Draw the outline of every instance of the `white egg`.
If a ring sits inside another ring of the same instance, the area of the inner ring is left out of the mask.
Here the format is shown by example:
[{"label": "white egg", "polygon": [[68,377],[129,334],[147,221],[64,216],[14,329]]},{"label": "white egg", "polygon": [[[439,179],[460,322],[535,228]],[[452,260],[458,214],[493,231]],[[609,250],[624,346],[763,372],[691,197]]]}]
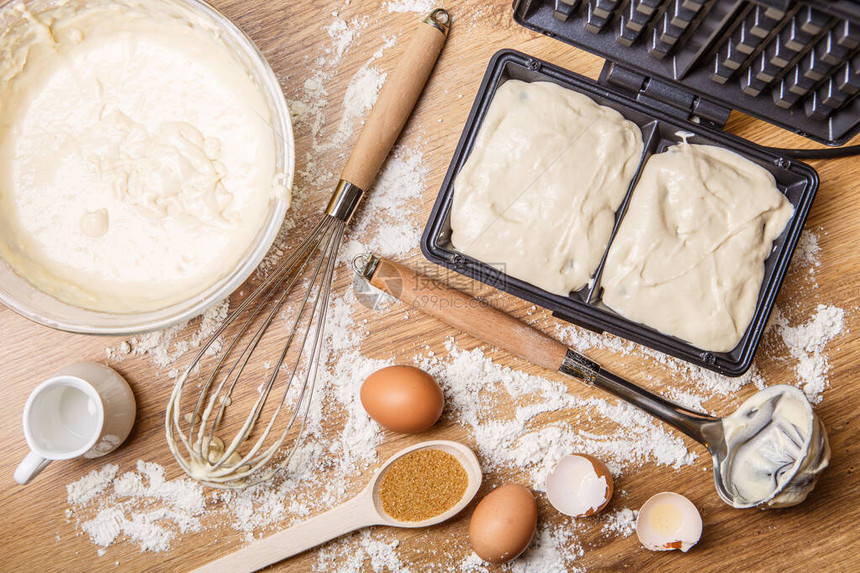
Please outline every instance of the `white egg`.
[{"label": "white egg", "polygon": [[601,461],[587,454],[564,455],[547,478],[546,491],[549,502],[558,511],[568,516],[579,517],[591,515],[603,509],[609,502],[612,496],[614,485],[610,472]]},{"label": "white egg", "polygon": [[673,492],[663,492],[655,495],[645,502],[639,511],[636,527],[639,540],[648,550],[659,551],[679,549],[685,553],[700,540],[703,526],[701,517],[695,505],[685,497]]}]

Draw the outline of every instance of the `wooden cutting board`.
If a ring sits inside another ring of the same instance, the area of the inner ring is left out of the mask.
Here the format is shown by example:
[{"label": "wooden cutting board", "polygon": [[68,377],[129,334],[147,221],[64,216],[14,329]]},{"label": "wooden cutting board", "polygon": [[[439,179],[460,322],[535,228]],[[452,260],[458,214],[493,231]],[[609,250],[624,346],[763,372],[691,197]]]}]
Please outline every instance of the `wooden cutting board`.
[{"label": "wooden cutting board", "polygon": [[[860,234],[860,158],[810,162],[820,173],[821,185],[806,227],[818,235],[820,265],[810,271],[794,266],[786,280],[777,303],[798,320],[807,321],[819,304],[835,305],[846,310],[846,331],[828,346],[830,386],[817,410],[828,430],[833,451],[832,465],[806,503],[796,508],[776,511],[732,510],[721,502],[713,491],[709,460],[702,449],[688,440],[687,448],[700,454],[697,463],[675,470],[649,464],[626,471],[615,486],[626,494],[617,504],[637,509],[651,494],[668,489],[684,493],[700,507],[705,525],[703,541],[688,554],[644,551],[635,537],[604,536],[597,527],[584,526],[578,538],[585,552],[574,564],[590,571],[643,570],[678,571],[712,570],[823,571],[860,570],[860,550],[856,523],[860,516],[860,488],[854,471],[860,457],[855,427],[860,396],[856,307],[860,260],[855,242]],[[82,336],[53,331],[27,321],[6,308],[0,308],[0,435],[8,449],[0,473],[0,571],[182,571],[199,565],[243,545],[243,535],[229,527],[178,536],[168,552],[143,552],[131,541],[118,541],[99,556],[97,547],[67,515],[66,486],[104,463],[117,463],[122,471],[133,470],[138,458],[164,465],[169,479],[182,475],[165,446],[162,414],[172,385],[166,371],[148,358],[131,356],[112,364],[130,381],[139,402],[139,419],[127,444],[102,460],[55,463],[26,488],[13,483],[13,469],[28,451],[19,425],[24,402],[32,388],[58,368],[81,359],[106,362],[105,348],[118,346],[124,338]],[[603,62],[598,58],[518,27],[512,20],[509,0],[486,2],[445,2],[456,18],[449,42],[401,141],[422,151],[429,171],[417,224],[424,225],[490,56],[500,48],[515,48],[596,79]],[[251,36],[281,79],[288,100],[303,100],[302,89],[318,57],[330,57],[333,44],[344,37],[324,28],[333,22],[333,11],[346,20],[363,19],[360,34],[350,43],[337,70],[324,83],[328,94],[322,135],[333,135],[338,125],[341,101],[351,77],[390,36],[402,38],[373,64],[380,70],[390,70],[418,13],[389,12],[387,1],[289,2],[285,0],[220,0],[212,2]],[[480,347],[476,341],[416,312],[404,321],[402,310],[374,314],[361,352],[370,357],[397,357],[406,363],[426,345],[445,360],[444,339],[454,335],[462,348]],[[427,531],[400,531],[381,528],[375,533],[388,542],[397,541],[400,561],[412,570],[453,569],[469,552],[467,533],[470,508],[449,523]],[[593,355],[614,370],[657,389],[673,386],[682,389],[689,383],[672,370],[641,361],[635,353],[623,357],[604,350]],[[302,208],[315,218],[344,159],[342,148],[312,156],[310,127],[296,127],[297,166],[300,172],[310,158],[331,166],[332,176]],[[735,113],[726,130],[764,145],[810,147],[810,142],[753,119]],[[793,382],[795,362],[783,348],[783,358],[759,355],[757,365],[768,383]],[[530,311],[531,305],[501,293],[492,297],[495,305],[548,329],[556,319]],[[466,430],[446,417],[429,437],[475,443]],[[280,571],[306,571],[317,563],[317,553],[311,552],[275,566]],[[417,439],[386,432],[379,452],[382,458]],[[499,484],[523,479],[514,471],[488,474],[480,496]],[[486,348],[497,362],[535,374],[538,369]],[[543,495],[539,495],[540,520],[562,523]],[[402,262],[426,265],[417,249]],[[334,289],[347,288],[348,273],[343,273]],[[728,410],[713,400],[706,405],[720,413]],[[598,419],[582,427],[599,431],[602,422]],[[591,393],[572,384],[571,391],[588,397]],[[741,398],[755,391],[750,385],[741,391]],[[356,492],[366,476],[355,476]],[[194,323],[181,336],[190,336]],[[358,546],[356,535],[347,542]]]}]

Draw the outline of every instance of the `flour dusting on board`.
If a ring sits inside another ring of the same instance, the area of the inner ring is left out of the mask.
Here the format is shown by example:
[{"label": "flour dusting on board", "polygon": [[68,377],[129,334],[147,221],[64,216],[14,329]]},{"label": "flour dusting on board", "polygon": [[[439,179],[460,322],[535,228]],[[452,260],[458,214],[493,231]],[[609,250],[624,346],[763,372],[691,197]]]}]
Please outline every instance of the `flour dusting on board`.
[{"label": "flour dusting on board", "polygon": [[830,360],[824,353],[825,346],[837,336],[847,331],[844,324],[845,310],[829,305],[818,304],[814,314],[806,323],[795,326],[789,325],[787,319],[779,312],[774,317],[775,328],[793,357],[798,361],[795,369],[798,379],[797,384],[805,393],[811,403],[821,402],[822,394],[828,385],[827,375],[830,369]]},{"label": "flour dusting on board", "polygon": [[608,534],[618,535],[625,537],[632,535],[635,530],[638,511],[627,508],[622,508],[616,510],[611,513],[607,514],[605,523],[602,530]]},{"label": "flour dusting on board", "polygon": [[438,6],[441,5],[437,0],[393,0],[386,3],[385,6],[389,13],[396,12],[412,12],[429,13]]},{"label": "flour dusting on board", "polygon": [[364,530],[355,535],[338,540],[325,546],[318,551],[317,560],[312,571],[322,572],[337,571],[341,573],[360,573],[367,570],[369,565],[373,571],[409,571],[397,554],[398,540],[383,540],[373,535],[370,530]]},{"label": "flour dusting on board", "polygon": [[[185,322],[166,329],[141,335],[122,342],[118,346],[106,349],[106,355],[109,362],[120,362],[128,355],[149,357],[155,365],[162,368],[173,364],[188,351],[197,349],[209,339],[215,332],[227,316],[229,309],[229,302],[224,300],[207,310],[198,320]],[[217,352],[220,348],[220,341],[216,341],[207,352],[211,354]],[[189,325],[194,322],[194,330],[188,331]],[[174,371],[170,378],[176,378]]]},{"label": "flour dusting on board", "polygon": [[360,237],[366,244],[365,252],[369,251],[381,256],[396,257],[417,249],[422,231],[417,217],[421,202],[416,201],[416,192],[420,193],[424,190],[428,171],[420,151],[396,146],[374,185],[373,191],[369,193],[360,209],[360,215],[347,233],[348,237]]},{"label": "flour dusting on board", "polygon": [[800,267],[805,268],[806,272],[809,276],[813,288],[818,288],[818,284],[815,278],[815,271],[821,265],[819,255],[821,250],[818,241],[818,237],[812,230],[804,230],[799,238],[791,264],[794,267]]},{"label": "flour dusting on board", "polygon": [[394,37],[390,37],[355,74],[347,87],[343,100],[341,118],[337,131],[328,143],[317,147],[318,151],[341,148],[347,143],[357,122],[361,119],[361,126],[373,106],[384,83],[387,76],[387,74],[370,65],[382,56],[384,51],[394,45],[396,41]]},{"label": "flour dusting on board", "polygon": [[[443,386],[448,406],[454,410],[459,420],[470,429],[485,469],[494,470],[513,467],[524,473],[534,490],[543,491],[546,475],[564,455],[574,452],[591,454],[605,461],[612,472],[617,476],[628,466],[651,462],[678,469],[695,461],[696,453],[688,452],[681,438],[642,411],[620,401],[578,397],[570,392],[565,384],[530,375],[492,363],[479,348],[468,351],[457,348],[450,339],[445,346],[449,355],[424,358],[418,365],[433,375]],[[593,415],[610,420],[616,425],[615,432],[605,435],[588,434],[577,427],[577,423]],[[548,422],[542,418],[555,413],[560,421]],[[512,405],[510,411],[505,415],[506,405]]]},{"label": "flour dusting on board", "polygon": [[[93,541],[95,555],[110,555],[113,544],[131,544],[143,551],[181,550],[184,533],[206,531],[216,536],[230,526],[248,542],[301,522],[354,496],[366,483],[356,477],[380,465],[386,433],[366,415],[357,398],[363,378],[383,366],[410,361],[432,373],[441,383],[447,399],[443,422],[459,424],[467,429],[466,443],[478,452],[488,483],[497,484],[502,474],[535,490],[541,507],[540,526],[531,548],[505,569],[514,572],[584,571],[581,561],[590,549],[584,538],[625,538],[635,531],[636,512],[616,496],[616,507],[587,521],[563,517],[547,509],[543,493],[545,476],[561,456],[575,451],[594,454],[604,460],[616,477],[648,464],[663,466],[668,476],[680,478],[698,458],[677,434],[631,406],[617,400],[579,396],[558,377],[545,378],[493,363],[489,349],[467,347],[450,338],[443,349],[424,347],[407,356],[368,357],[361,350],[369,336],[371,312],[418,316],[392,300],[375,311],[367,311],[351,288],[341,288],[331,302],[324,349],[326,367],[321,369],[303,440],[283,476],[241,492],[207,490],[183,475],[166,452],[157,462],[140,460],[132,469],[108,463],[68,484],[66,518]],[[283,79],[305,157],[299,157],[294,200],[286,223],[258,272],[257,279],[269,273],[288,250],[310,212],[315,220],[337,177],[335,171],[386,77],[377,61],[395,41],[376,38],[381,48],[357,66],[341,101],[333,101],[330,84],[368,23],[367,19],[346,19],[335,13],[325,29],[332,41],[316,58],[308,58],[304,76]],[[351,277],[350,257],[367,250],[395,258],[416,253],[421,229],[421,198],[428,199],[428,169],[420,143],[398,146],[352,222],[339,258],[336,280]],[[401,541],[387,530],[364,530],[328,544],[314,552],[314,571],[406,571],[416,558],[432,570],[490,571],[468,547],[468,542],[434,528]],[[556,320],[538,325],[578,350],[630,355],[642,360],[642,376],[675,400],[694,408],[731,402],[747,384],[762,387],[769,384],[755,368],[741,378],[722,377],[610,335],[597,335]],[[829,343],[845,331],[845,311],[823,303],[808,316],[790,321],[775,312],[769,352],[797,369],[798,384],[812,401],[819,401],[828,383]],[[161,381],[175,376],[187,352],[199,347],[227,315],[227,301],[188,324],[134,338],[106,350],[109,363],[145,356]],[[802,235],[792,270],[814,286],[820,253],[817,234],[807,231]],[[420,0],[391,0],[384,5],[389,12],[429,12],[434,6]]]},{"label": "flour dusting on board", "polygon": [[200,484],[187,478],[165,480],[165,469],[158,464],[141,461],[137,462],[136,470],[118,474],[119,467],[111,463],[98,470],[94,470],[79,480],[67,486],[68,502],[73,509],[67,513],[67,518],[75,518],[82,531],[89,535],[95,545],[102,547],[109,546],[119,539],[126,539],[138,545],[144,551],[167,551],[176,535],[201,529],[201,516],[205,507],[203,488]]}]

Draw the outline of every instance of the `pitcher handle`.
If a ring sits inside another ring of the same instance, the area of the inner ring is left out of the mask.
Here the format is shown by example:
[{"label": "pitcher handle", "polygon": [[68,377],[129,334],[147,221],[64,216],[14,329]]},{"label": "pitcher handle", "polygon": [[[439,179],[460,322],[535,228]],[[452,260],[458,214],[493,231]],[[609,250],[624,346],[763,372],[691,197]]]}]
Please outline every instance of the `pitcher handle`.
[{"label": "pitcher handle", "polygon": [[31,451],[19,465],[14,472],[14,477],[15,481],[22,485],[29,483],[35,477],[52,461],[44,458]]}]

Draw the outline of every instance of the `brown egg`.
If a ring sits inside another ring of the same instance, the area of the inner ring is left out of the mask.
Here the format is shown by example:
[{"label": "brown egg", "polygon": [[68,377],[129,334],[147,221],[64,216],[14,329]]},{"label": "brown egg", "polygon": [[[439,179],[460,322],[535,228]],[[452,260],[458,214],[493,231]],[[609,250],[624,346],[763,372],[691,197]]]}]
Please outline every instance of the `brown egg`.
[{"label": "brown egg", "polygon": [[440,387],[432,376],[417,368],[410,366],[391,366],[379,370],[370,375],[363,384],[360,391],[360,401],[371,418],[387,429],[403,433],[419,433],[428,429],[436,423],[440,417],[444,406],[444,397]]},{"label": "brown egg", "polygon": [[475,509],[470,521],[469,530],[469,539],[474,550],[483,560],[493,563],[502,563],[516,558],[528,547],[534,535],[537,524],[537,505],[533,495],[527,488],[516,484],[509,484],[496,489],[482,499]]}]

